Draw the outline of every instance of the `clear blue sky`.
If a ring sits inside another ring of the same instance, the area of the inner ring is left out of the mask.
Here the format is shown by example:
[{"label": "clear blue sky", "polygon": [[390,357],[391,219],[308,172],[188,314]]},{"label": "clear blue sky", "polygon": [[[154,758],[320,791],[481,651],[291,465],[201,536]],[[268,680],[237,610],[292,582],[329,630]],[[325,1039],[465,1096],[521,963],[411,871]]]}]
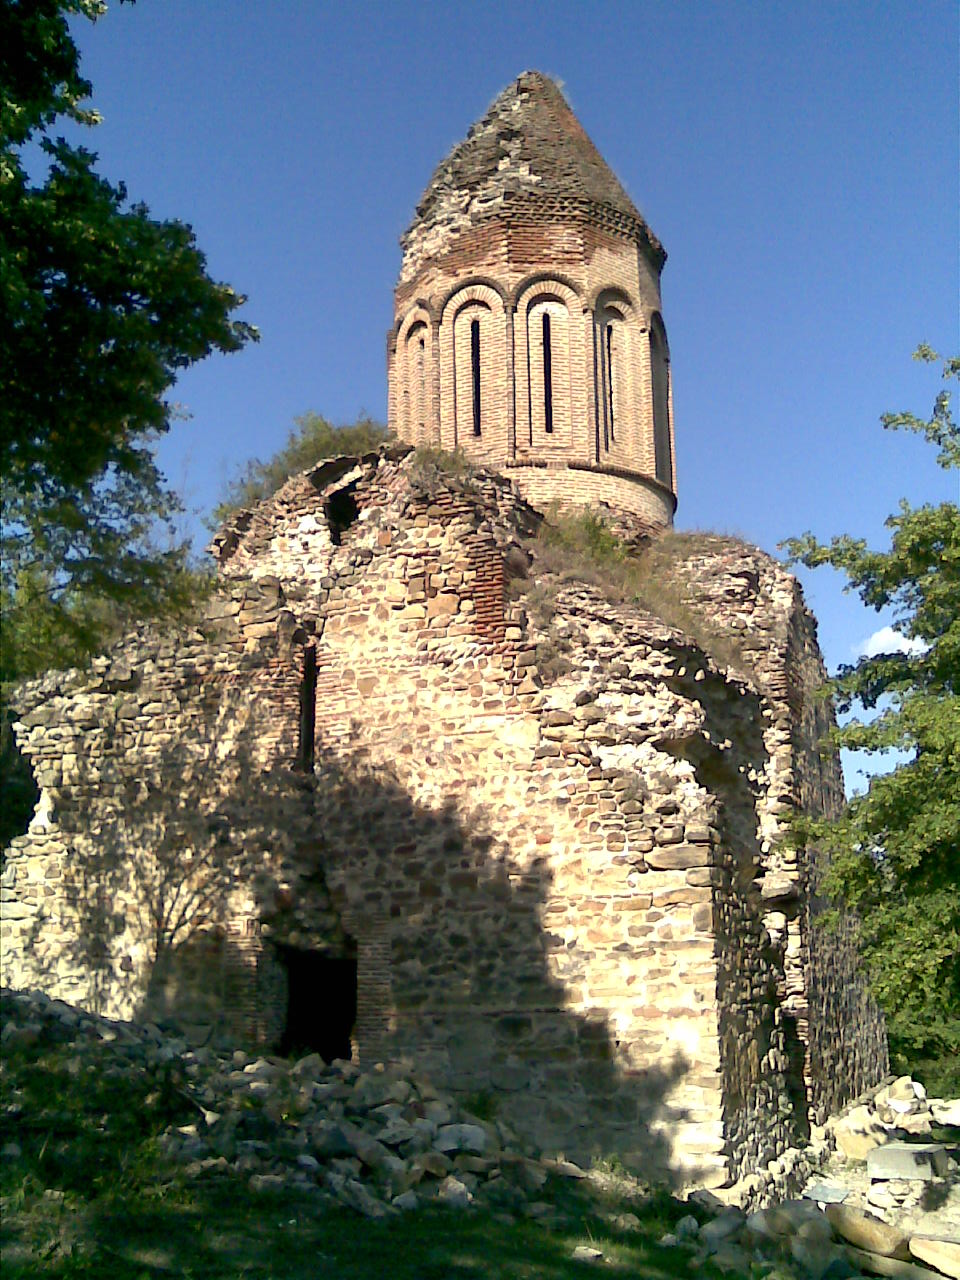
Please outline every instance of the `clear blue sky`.
[{"label": "clear blue sky", "polygon": [[[558,77],[585,127],[669,251],[662,288],[674,379],[681,526],[738,532],[772,552],[781,538],[810,528],[822,536],[848,529],[878,543],[897,500],[957,499],[956,482],[934,468],[931,450],[879,430],[880,412],[903,407],[926,413],[938,388],[937,374],[913,365],[909,355],[920,339],[952,352],[958,341],[957,6],[953,1],[702,3],[325,3],[308,0],[140,0],[75,29],[104,123],[85,139],[101,154],[101,169],[157,214],[191,222],[214,274],[249,295],[245,315],[263,332],[261,345],[190,370],[176,392],[194,416],[174,429],[160,453],[168,475],[195,507],[209,509],[238,463],[280,447],[294,416],[312,408],[337,421],[385,413],[385,339],[399,259],[398,240],[436,164],[512,77],[531,66]],[[830,662],[844,661],[884,620],[859,610],[824,570],[805,579]]]}]

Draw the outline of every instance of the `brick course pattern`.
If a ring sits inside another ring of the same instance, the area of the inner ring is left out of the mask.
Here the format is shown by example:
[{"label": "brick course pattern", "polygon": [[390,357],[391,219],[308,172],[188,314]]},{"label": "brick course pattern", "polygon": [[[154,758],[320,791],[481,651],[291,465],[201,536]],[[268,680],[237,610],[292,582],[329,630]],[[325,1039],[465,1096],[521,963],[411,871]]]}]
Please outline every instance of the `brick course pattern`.
[{"label": "brick course pattern", "polygon": [[[686,634],[585,584],[551,579],[536,563],[536,513],[494,472],[447,474],[402,447],[320,465],[223,529],[215,541],[221,585],[195,629],[136,632],[87,672],[57,673],[18,691],[16,737],[42,792],[30,829],[8,849],[2,891],[4,979],[116,1016],[176,1021],[191,1039],[278,1046],[287,1016],[287,947],[357,961],[356,1054],[402,1063],[463,1094],[496,1093],[502,1113],[537,1145],[583,1157],[602,1151],[690,1184],[717,1185],[766,1172],[821,1117],[877,1080],[887,1069],[882,1023],[856,972],[849,938],[815,930],[817,865],[814,852],[785,850],[779,838],[786,812],[840,803],[838,766],[817,751],[830,714],[814,693],[824,677],[812,622],[793,579],[758,550],[723,541],[687,563],[690,593],[734,642],[743,662],[721,668]],[[525,578],[554,600],[545,623],[505,583]],[[330,520],[347,491],[357,512],[352,524]]]},{"label": "brick course pattern", "polygon": [[[660,278],[665,252],[551,80],[530,71],[511,84],[436,171],[402,240],[403,256],[388,347],[388,417],[396,436],[410,444],[464,452],[470,459],[508,471],[522,495],[542,506],[602,505],[639,516],[651,528],[670,527],[677,502],[669,355],[661,317]],[[478,325],[479,368],[475,370],[470,331]],[[474,380],[479,383],[479,433],[475,421]]]}]

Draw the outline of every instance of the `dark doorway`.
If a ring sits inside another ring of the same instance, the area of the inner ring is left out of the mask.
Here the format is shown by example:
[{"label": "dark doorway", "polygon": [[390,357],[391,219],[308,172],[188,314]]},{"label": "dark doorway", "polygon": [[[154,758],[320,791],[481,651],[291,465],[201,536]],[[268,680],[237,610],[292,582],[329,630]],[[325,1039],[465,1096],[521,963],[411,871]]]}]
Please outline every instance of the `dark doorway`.
[{"label": "dark doorway", "polygon": [[342,545],[342,535],[358,519],[360,512],[354,495],[357,485],[355,481],[331,494],[326,503],[326,512],[332,544],[337,546]]},{"label": "dark doorway", "polygon": [[325,953],[280,946],[277,951],[288,977],[288,999],[285,1025],[279,1048],[280,1054],[295,1056],[316,1052],[328,1063],[336,1058],[351,1059],[351,1034],[356,1020],[357,1002],[357,959],[330,956]]}]

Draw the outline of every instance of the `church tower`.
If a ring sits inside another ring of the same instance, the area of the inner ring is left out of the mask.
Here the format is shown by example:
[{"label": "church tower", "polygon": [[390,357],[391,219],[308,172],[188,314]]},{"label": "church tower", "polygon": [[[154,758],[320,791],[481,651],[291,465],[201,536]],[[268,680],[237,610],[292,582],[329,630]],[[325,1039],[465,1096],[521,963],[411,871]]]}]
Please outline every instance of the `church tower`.
[{"label": "church tower", "polygon": [[457,450],[508,475],[537,507],[607,506],[652,530],[670,527],[677,500],[669,352],[660,301],[660,276],[667,254],[583,129],[555,82],[532,70],[511,83],[437,169],[401,242],[403,255],[388,346],[389,426],[410,444]]}]

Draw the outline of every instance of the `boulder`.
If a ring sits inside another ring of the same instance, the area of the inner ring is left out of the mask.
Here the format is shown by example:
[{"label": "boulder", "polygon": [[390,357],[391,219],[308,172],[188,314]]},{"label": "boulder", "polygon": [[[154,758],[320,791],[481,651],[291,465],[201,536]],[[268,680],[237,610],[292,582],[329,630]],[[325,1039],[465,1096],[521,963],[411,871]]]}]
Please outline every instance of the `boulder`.
[{"label": "boulder", "polygon": [[[844,1261],[844,1253],[841,1247],[834,1244],[831,1239],[806,1239],[798,1233],[790,1242],[790,1256],[799,1264],[805,1276],[812,1280],[823,1280],[838,1273],[839,1267]],[[745,1270],[739,1274],[746,1275],[750,1272]]]},{"label": "boulder", "polygon": [[930,1102],[930,1109],[934,1119],[939,1125],[951,1126],[960,1128],[960,1098],[951,1100],[939,1100]]},{"label": "boulder", "polygon": [[960,1280],[960,1241],[939,1239],[930,1237],[912,1236],[908,1244],[912,1255],[944,1275]]},{"label": "boulder", "polygon": [[437,1193],[439,1199],[445,1203],[458,1207],[466,1207],[473,1201],[473,1196],[468,1187],[453,1175],[448,1175],[439,1185]]},{"label": "boulder", "polygon": [[826,1219],[837,1235],[850,1244],[876,1254],[908,1260],[910,1256],[907,1234],[871,1215],[843,1204],[829,1204],[824,1211]]},{"label": "boulder", "polygon": [[723,1273],[732,1277],[742,1277],[750,1274],[751,1264],[750,1254],[731,1241],[725,1241],[716,1252],[710,1255],[710,1263]]},{"label": "boulder", "polygon": [[764,1211],[766,1225],[770,1236],[781,1237],[794,1235],[804,1223],[814,1219],[822,1221],[823,1216],[815,1202],[803,1198],[785,1201]]},{"label": "boulder", "polygon": [[414,1181],[418,1181],[425,1175],[437,1178],[442,1178],[450,1172],[451,1162],[445,1155],[436,1151],[427,1151],[414,1156],[409,1163],[408,1168],[409,1173]]},{"label": "boulder", "polygon": [[375,1195],[363,1184],[358,1180],[344,1180],[342,1187],[336,1193],[338,1199],[364,1216],[374,1219],[384,1218],[394,1211]]},{"label": "boulder", "polygon": [[897,1280],[933,1280],[932,1273],[928,1268],[909,1262],[880,1255],[848,1245],[846,1249],[847,1256],[853,1265],[861,1271],[878,1276],[893,1277]]},{"label": "boulder", "polygon": [[699,1233],[699,1241],[708,1248],[716,1250],[722,1242],[737,1234],[743,1227],[746,1219],[742,1211],[731,1206],[701,1227]]},{"label": "boulder", "polygon": [[463,1150],[480,1155],[485,1154],[492,1145],[492,1139],[487,1129],[479,1125],[462,1123],[444,1125],[438,1130],[434,1143],[435,1149],[444,1153],[454,1152]]},{"label": "boulder", "polygon": [[887,1134],[881,1123],[875,1117],[868,1106],[860,1105],[853,1108],[834,1122],[833,1131],[838,1151],[848,1159],[862,1160],[866,1158],[869,1152],[886,1142]]},{"label": "boulder", "polygon": [[914,1136],[929,1136],[931,1132],[932,1120],[930,1111],[920,1111],[910,1114],[897,1114],[896,1123],[897,1127],[904,1132]]}]

